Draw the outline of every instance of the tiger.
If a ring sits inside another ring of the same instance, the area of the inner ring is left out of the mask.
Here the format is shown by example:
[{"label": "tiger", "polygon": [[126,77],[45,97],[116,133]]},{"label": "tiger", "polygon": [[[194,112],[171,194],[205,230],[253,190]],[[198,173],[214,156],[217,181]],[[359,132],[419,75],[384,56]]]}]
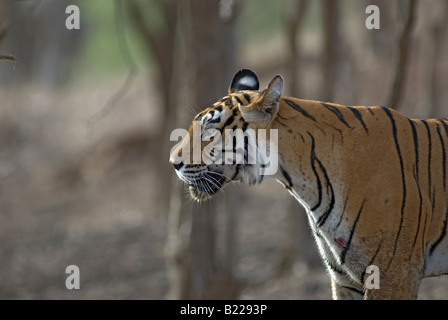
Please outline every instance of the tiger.
[{"label": "tiger", "polygon": [[[282,96],[284,81],[280,75],[275,76],[265,90],[259,90],[259,78],[252,70],[242,69],[236,73],[229,87],[227,95],[198,114],[194,120],[200,123],[203,131],[213,128],[225,134],[225,129],[256,130],[260,129],[277,130],[276,150],[278,157],[277,171],[270,176],[277,180],[305,209],[309,224],[323,262],[331,280],[332,299],[417,299],[422,278],[448,275],[448,237],[447,232],[448,210],[447,152],[448,140],[448,119],[411,119],[391,108],[379,106],[344,106],[339,104]],[[179,178],[187,184],[192,198],[198,201],[209,199],[229,183],[240,181],[250,184],[260,184],[266,176],[254,169],[258,164],[240,163],[191,163],[180,156],[181,149],[192,144],[192,135],[187,135],[172,150],[169,160]],[[379,273],[379,286],[368,286],[369,266],[376,266]],[[202,140],[200,144],[201,151],[211,142]]]}]

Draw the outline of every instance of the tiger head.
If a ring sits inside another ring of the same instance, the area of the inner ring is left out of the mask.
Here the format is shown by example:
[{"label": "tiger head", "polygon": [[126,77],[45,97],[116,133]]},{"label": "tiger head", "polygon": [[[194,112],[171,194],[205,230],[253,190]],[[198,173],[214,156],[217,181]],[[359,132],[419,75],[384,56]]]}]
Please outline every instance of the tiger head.
[{"label": "tiger head", "polygon": [[279,110],[279,101],[283,88],[283,80],[281,76],[275,76],[265,90],[259,92],[259,81],[257,75],[252,71],[243,69],[235,75],[230,85],[227,95],[197,115],[182,140],[172,149],[169,162],[173,165],[179,178],[187,184],[192,198],[198,201],[208,199],[232,181],[242,181],[249,184],[260,183],[265,175],[268,167],[271,175],[276,172],[276,162],[272,160],[272,156],[267,159],[266,154],[275,155],[274,147],[270,125]]}]

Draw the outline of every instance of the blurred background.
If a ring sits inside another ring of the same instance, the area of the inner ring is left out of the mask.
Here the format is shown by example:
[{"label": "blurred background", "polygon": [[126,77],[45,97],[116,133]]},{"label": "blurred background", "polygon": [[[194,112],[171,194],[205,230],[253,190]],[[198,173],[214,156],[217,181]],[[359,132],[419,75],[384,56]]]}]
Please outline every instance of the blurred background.
[{"label": "blurred background", "polygon": [[[331,299],[330,281],[320,261],[302,209],[277,182],[267,181],[256,187],[230,186],[212,200],[199,206],[191,201],[187,191],[168,164],[169,150],[176,142],[170,142],[169,133],[176,128],[185,128],[195,114],[225,95],[233,75],[242,67],[257,71],[263,88],[278,73],[285,78],[285,94],[307,99],[331,101],[348,105],[385,105],[394,107],[409,117],[446,117],[448,113],[448,4],[446,0],[181,0],[56,0],[24,1],[0,0],[0,81],[0,299]],[[423,280],[419,299],[448,299],[448,278],[441,277]],[[78,265],[81,277],[80,290],[66,290],[67,265]],[[373,4],[380,8],[380,30],[367,30],[366,7]],[[80,29],[68,30],[64,24],[70,15],[65,9],[73,4],[80,8]]]}]

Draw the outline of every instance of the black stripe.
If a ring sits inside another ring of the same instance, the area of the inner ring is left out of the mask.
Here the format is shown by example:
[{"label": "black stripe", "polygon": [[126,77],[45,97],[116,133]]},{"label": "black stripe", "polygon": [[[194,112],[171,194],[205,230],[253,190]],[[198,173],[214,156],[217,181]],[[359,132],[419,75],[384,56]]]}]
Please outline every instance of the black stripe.
[{"label": "black stripe", "polygon": [[240,98],[237,96],[235,96],[235,98],[239,104],[244,105]]},{"label": "black stripe", "polygon": [[447,124],[445,119],[438,119],[438,120],[443,126],[445,130],[446,135],[448,136],[448,124]]},{"label": "black stripe", "polygon": [[316,156],[315,151],[315,140],[313,136],[308,131],[308,133],[311,138],[312,145],[311,148],[311,161],[312,169],[316,177],[318,186],[318,203],[313,207],[309,210],[314,211],[319,208],[322,202],[322,184],[319,178],[318,171],[317,173],[315,162],[318,164],[324,176],[326,182],[327,192],[330,188],[331,199],[328,207],[324,213],[320,216],[317,222],[317,227],[321,227],[326,221],[332,211],[334,207],[335,201],[335,197],[333,188],[328,176],[327,172],[325,168],[321,162]]},{"label": "black stripe", "polygon": [[320,160],[316,157],[315,159],[319,165],[322,172],[326,181],[327,191],[330,187],[331,197],[330,203],[326,211],[322,216],[320,216],[317,222],[317,226],[320,227],[324,225],[327,219],[332,211],[334,207],[335,201],[335,197],[333,188],[331,183],[330,182],[327,172],[325,168],[322,164]]},{"label": "black stripe", "polygon": [[412,130],[414,144],[415,158],[416,159],[415,161],[416,169],[415,167],[417,178],[417,182],[419,179],[419,148],[418,137],[414,121],[413,121],[409,119],[409,122],[411,126]]},{"label": "black stripe", "polygon": [[364,283],[364,279],[366,272],[367,267],[373,264],[374,261],[377,255],[381,248],[382,244],[382,239],[375,253],[372,257],[370,261],[368,262],[367,266],[363,271],[360,276],[360,282],[363,283]]},{"label": "black stripe", "polygon": [[231,181],[235,179],[239,172],[240,166],[241,165],[237,165],[236,168],[236,170],[234,174],[230,180]]},{"label": "black stripe", "polygon": [[293,184],[290,176],[282,166],[280,166],[281,171],[285,179],[286,179],[288,183],[288,187],[289,189],[293,187]]},{"label": "black stripe", "polygon": [[437,188],[433,187],[432,194],[433,196],[431,201],[432,205],[432,212],[434,212],[436,200],[436,189]]},{"label": "black stripe", "polygon": [[398,140],[396,124],[393,116],[389,108],[382,107],[383,110],[390,119],[392,125],[392,129],[395,145],[399,159],[401,169],[402,179],[403,193],[403,197],[401,209],[401,214],[399,227],[395,241],[393,254],[389,263],[389,267],[392,260],[395,255],[397,249],[398,241],[402,228],[403,221],[404,217],[404,211],[407,193],[405,177],[403,160]]},{"label": "black stripe", "polygon": [[243,137],[244,143],[244,163],[247,164],[249,163],[248,158],[249,154],[248,156],[249,139],[248,136],[244,135],[244,139]]},{"label": "black stripe", "polygon": [[[333,231],[337,229],[340,225],[343,219],[347,204],[349,198],[348,195],[344,203],[343,209],[338,222],[333,230]],[[347,192],[347,194],[350,194],[350,192]]]},{"label": "black stripe", "polygon": [[234,117],[232,114],[226,121],[223,126],[224,127],[226,127],[233,123],[234,119]]},{"label": "black stripe", "polygon": [[346,121],[343,115],[340,110],[337,107],[324,103],[321,104],[328,109],[330,111],[335,114],[342,123],[346,126],[351,129],[352,128]]},{"label": "black stripe", "polygon": [[[426,250],[427,246],[426,237],[421,237],[422,241],[421,250],[422,250],[421,254],[423,257],[426,253]],[[427,219],[427,215],[423,215],[424,221],[422,230],[425,231],[426,229]],[[426,258],[424,261],[424,265],[426,265]],[[423,270],[425,270],[424,268]]]},{"label": "black stripe", "polygon": [[243,93],[244,98],[248,101],[249,104],[251,102],[250,97],[250,95],[246,93]]},{"label": "black stripe", "polygon": [[361,295],[364,295],[364,292],[352,287],[345,286],[341,286],[341,288],[347,289],[351,291],[355,292]]},{"label": "black stripe", "polygon": [[212,120],[206,122],[208,123],[205,124],[215,123],[219,123],[221,120],[221,118],[219,117]]},{"label": "black stripe", "polygon": [[[320,232],[320,230],[316,228],[317,229],[312,230],[314,231],[314,235],[321,239],[323,239],[323,237]],[[328,248],[325,244],[325,249],[329,249]]]},{"label": "black stripe", "polygon": [[[328,127],[329,126],[339,133],[341,141],[343,142],[343,138],[342,131],[341,129],[337,128],[331,124],[327,123]],[[324,134],[325,137],[326,135],[326,133],[322,130],[321,130]]]},{"label": "black stripe", "polygon": [[414,239],[411,252],[409,257],[411,257],[413,253],[418,236],[420,228],[422,213],[422,195],[420,187],[420,182],[419,184],[417,173],[418,169],[414,168],[414,178],[415,178],[419,196],[419,209],[418,224],[416,233]]},{"label": "black stripe", "polygon": [[430,250],[430,255],[432,255],[434,251],[437,246],[444,238],[446,234],[447,228],[448,215],[448,211],[447,209],[445,219],[443,225],[442,231],[439,237],[434,243],[431,247]]},{"label": "black stripe", "polygon": [[301,113],[301,114],[315,122],[316,122],[316,119],[305,110],[302,108],[296,103],[290,100],[283,98],[282,99],[284,102],[285,100],[285,103],[295,110]]},{"label": "black stripe", "polygon": [[415,157],[414,174],[414,178],[416,182],[417,187],[419,196],[419,212],[417,229],[415,235],[413,243],[411,252],[410,253],[409,258],[412,256],[418,236],[420,229],[422,213],[422,195],[420,186],[419,175],[419,147],[418,136],[415,124],[416,123],[412,120],[408,119],[409,122],[411,126],[413,136],[414,146]]},{"label": "black stripe", "polygon": [[220,105],[216,107],[215,106],[215,110],[220,113],[220,111],[221,113],[223,109],[222,105]]},{"label": "black stripe", "polygon": [[284,127],[288,127],[285,123],[281,122],[277,117],[277,122]]},{"label": "black stripe", "polygon": [[232,115],[227,119],[222,128],[220,128],[220,130],[221,134],[222,134],[225,128],[231,124],[232,124],[238,112],[238,108],[234,108],[232,112]]},{"label": "black stripe", "polygon": [[365,200],[364,200],[355,219],[353,226],[351,229],[349,238],[348,239],[346,246],[343,249],[341,253],[341,257],[340,258],[341,264],[344,264],[346,256],[347,253],[350,247],[353,236],[362,211],[365,203]]},{"label": "black stripe", "polygon": [[232,151],[234,155],[233,155],[235,162],[236,160],[236,156],[235,158],[236,153],[237,139],[236,135],[237,134],[233,135],[232,140]]},{"label": "black stripe", "polygon": [[422,195],[420,186],[419,175],[419,150],[418,137],[415,125],[415,122],[409,119],[409,123],[410,123],[412,129],[414,145],[415,159],[416,159],[414,169],[414,178],[416,182],[417,187],[419,196],[419,212],[417,229],[415,235],[413,243],[411,252],[409,256],[409,258],[412,256],[416,243],[420,229],[422,214]]},{"label": "black stripe", "polygon": [[344,275],[347,275],[347,273],[342,269],[338,266],[334,264],[329,260],[328,259],[324,259],[326,266],[337,273]]},{"label": "black stripe", "polygon": [[432,137],[428,123],[424,120],[421,120],[422,122],[425,126],[427,131],[428,137],[428,143],[429,141],[428,150],[429,151],[428,158],[428,191],[430,195],[430,197],[432,197],[432,193],[431,186],[432,182],[431,175],[431,170],[432,150]]},{"label": "black stripe", "polygon": [[[445,119],[444,121],[443,119],[438,121],[442,124],[444,129],[447,136],[448,138],[448,125],[445,121]],[[444,174],[446,174],[446,169],[445,167]],[[446,151],[445,148],[443,149],[445,154]],[[444,164],[446,164],[446,161],[444,161]]]},{"label": "black stripe", "polygon": [[322,187],[320,179],[316,169],[315,162],[315,141],[313,136],[308,132],[312,140],[311,151],[311,163],[312,169],[317,181],[318,195],[318,200],[317,204],[310,209],[312,211],[316,210],[321,204],[322,200]]},{"label": "black stripe", "polygon": [[355,108],[351,107],[346,107],[351,111],[352,111],[357,118],[360,122],[364,128],[367,134],[368,134],[368,129],[365,124],[362,117],[361,113]]},{"label": "black stripe", "polygon": [[444,191],[446,188],[446,152],[445,145],[441,132],[441,128],[438,124],[437,128],[437,132],[440,140],[442,152],[442,164],[443,170],[442,168],[443,174],[443,183]]}]

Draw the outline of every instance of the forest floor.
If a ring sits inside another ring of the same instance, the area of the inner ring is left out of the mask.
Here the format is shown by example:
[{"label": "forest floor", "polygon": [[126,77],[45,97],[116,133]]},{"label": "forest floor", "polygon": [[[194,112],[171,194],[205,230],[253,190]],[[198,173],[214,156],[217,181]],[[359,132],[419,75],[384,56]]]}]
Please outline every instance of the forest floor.
[{"label": "forest floor", "polygon": [[[167,225],[167,214],[159,200],[157,175],[155,161],[160,144],[152,139],[160,128],[158,124],[158,111],[145,81],[137,81],[118,106],[100,120],[89,124],[89,120],[119,88],[119,82],[100,85],[94,91],[87,87],[74,90],[47,91],[33,87],[0,91],[1,101],[7,101],[1,110],[0,155],[0,260],[0,299],[164,299],[168,290],[168,283],[164,253]],[[237,272],[239,277],[265,279],[257,284],[243,288],[240,299],[331,299],[330,281],[322,266],[309,268],[299,260],[292,268],[281,274],[274,273],[286,243],[285,235],[288,222],[285,205],[289,196],[278,183],[271,181],[253,188],[240,186],[244,199],[238,226],[238,257]],[[448,276],[424,280],[419,299],[448,299]],[[81,290],[66,290],[66,267],[70,265],[78,265],[81,276]]]}]

